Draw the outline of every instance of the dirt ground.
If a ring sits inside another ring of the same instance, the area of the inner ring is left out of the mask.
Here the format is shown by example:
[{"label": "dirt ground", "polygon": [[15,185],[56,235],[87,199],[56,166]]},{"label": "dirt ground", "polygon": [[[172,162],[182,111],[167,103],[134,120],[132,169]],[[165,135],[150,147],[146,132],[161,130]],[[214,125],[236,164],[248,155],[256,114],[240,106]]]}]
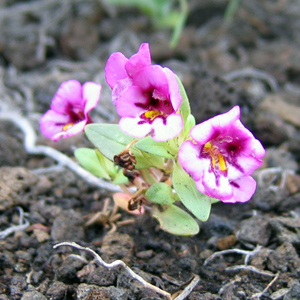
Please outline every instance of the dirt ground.
[{"label": "dirt ground", "polygon": [[[109,269],[98,265],[90,254],[65,246],[53,249],[57,242],[71,241],[94,250],[108,263],[119,258],[148,282],[177,297],[197,274],[201,278],[185,298],[189,300],[245,299],[300,300],[300,181],[299,170],[300,146],[300,0],[256,0],[242,1],[231,23],[224,24],[224,13],[228,2],[224,0],[189,0],[190,13],[179,43],[175,49],[169,49],[171,30],[155,28],[149,18],[136,9],[111,7],[106,1],[88,0],[63,1],[59,0],[0,0],[0,295],[0,300],[36,300],[41,299],[64,300],[77,299],[150,300],[167,299],[163,295],[143,286],[120,267]],[[142,42],[150,43],[153,62],[169,67],[181,78],[191,102],[192,111],[198,122],[228,110],[235,105],[241,105],[242,120],[268,150],[263,165],[254,175],[258,183],[257,191],[249,203],[232,205],[219,203],[213,206],[210,219],[201,225],[200,233],[191,237],[173,236],[160,230],[157,221],[147,214],[133,218],[120,210],[119,223],[107,221],[112,213],[113,203],[109,199],[111,193],[88,182],[46,155],[34,154],[24,131],[30,123],[37,136],[37,144],[51,147],[73,158],[74,149],[91,144],[81,135],[54,143],[44,138],[39,131],[39,119],[48,109],[52,98],[62,80],[96,81],[104,86],[101,101],[93,113],[94,122],[118,122],[118,117],[110,100],[110,89],[104,80],[104,66],[109,55],[119,50],[129,57],[136,52]],[[100,210],[104,221],[86,226],[88,222]],[[23,116],[13,121],[13,116]]]}]

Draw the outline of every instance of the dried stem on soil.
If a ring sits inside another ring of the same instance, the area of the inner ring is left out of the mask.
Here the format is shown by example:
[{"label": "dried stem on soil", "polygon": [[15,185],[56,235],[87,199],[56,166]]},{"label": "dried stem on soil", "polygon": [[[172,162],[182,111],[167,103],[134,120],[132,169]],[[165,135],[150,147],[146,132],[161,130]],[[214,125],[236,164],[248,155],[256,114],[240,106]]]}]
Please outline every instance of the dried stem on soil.
[{"label": "dried stem on soil", "polygon": [[24,217],[24,212],[22,208],[21,207],[17,207],[18,210],[20,215],[19,221],[19,225],[14,225],[0,232],[0,239],[4,239],[5,238],[11,234],[18,231],[22,231],[26,229],[30,224],[29,223]]},{"label": "dried stem on soil", "polygon": [[[91,254],[96,260],[99,264],[109,269],[119,266],[122,266],[133,278],[137,280],[146,288],[152,289],[155,292],[164,296],[169,300],[173,300],[171,294],[147,282],[140,276],[134,272],[121,260],[115,260],[115,261],[111,263],[107,263],[103,261],[101,257],[94,251],[90,248],[81,246],[73,242],[63,242],[52,246],[55,248],[62,246],[70,246],[76,248],[76,249],[85,251]],[[180,295],[175,298],[174,300],[182,300],[186,298],[191,292],[198,283],[200,279],[198,275],[195,275],[193,279],[186,288],[182,291]]]},{"label": "dried stem on soil", "polygon": [[220,256],[225,254],[229,254],[234,253],[239,254],[246,255],[245,260],[245,265],[249,264],[248,263],[249,257],[254,255],[259,252],[262,247],[258,245],[254,250],[250,251],[239,249],[230,249],[217,252],[214,253],[209,257],[205,260],[204,265],[206,265],[214,259],[215,257]]},{"label": "dried stem on soil", "polygon": [[27,153],[37,155],[44,155],[49,157],[53,159],[59,163],[59,164],[67,167],[90,184],[94,185],[112,192],[120,192],[121,190],[119,187],[104,181],[100,178],[98,178],[78,165],[78,164],[61,152],[55,149],[48,146],[36,145],[36,140],[37,138],[33,128],[29,121],[25,118],[17,114],[13,113],[4,112],[0,112],[0,120],[7,120],[12,122],[21,129],[24,134],[24,146],[27,152]]},{"label": "dried stem on soil", "polygon": [[276,274],[275,274],[273,279],[271,281],[262,292],[254,294],[250,299],[258,298],[258,299],[262,297],[268,290],[279,277],[279,273],[278,273]]}]

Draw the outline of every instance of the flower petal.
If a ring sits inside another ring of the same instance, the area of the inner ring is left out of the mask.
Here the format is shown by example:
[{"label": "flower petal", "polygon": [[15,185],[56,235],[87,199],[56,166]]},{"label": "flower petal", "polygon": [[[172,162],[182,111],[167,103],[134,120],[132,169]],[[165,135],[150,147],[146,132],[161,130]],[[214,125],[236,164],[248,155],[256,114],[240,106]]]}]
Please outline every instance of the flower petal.
[{"label": "flower petal", "polygon": [[133,77],[133,85],[139,86],[143,91],[152,91],[156,89],[160,95],[166,95],[166,99],[169,99],[169,90],[167,78],[166,74],[161,66],[155,65],[148,65],[150,66],[146,66],[141,70],[137,73],[135,77]]},{"label": "flower petal", "polygon": [[143,43],[140,47],[138,52],[131,57],[126,63],[125,68],[129,77],[133,78],[136,74],[138,72],[143,68],[146,66],[151,65],[151,57],[150,53],[149,44],[147,43]]},{"label": "flower petal", "polygon": [[177,79],[175,75],[171,70],[167,68],[163,68],[164,71],[167,77],[168,84],[169,86],[170,100],[172,104],[174,111],[176,112],[179,108],[182,102],[182,97],[179,90],[179,87]]},{"label": "flower petal", "polygon": [[202,189],[206,195],[210,196],[211,197],[216,198],[222,201],[226,200],[231,198],[233,194],[233,189],[231,185],[229,183],[228,178],[229,177],[220,175],[218,176],[212,171],[204,172],[203,171],[203,175],[202,179],[196,182],[196,185],[199,190]]},{"label": "flower petal", "polygon": [[178,155],[178,159],[181,165],[188,174],[190,174],[195,181],[199,181],[203,176],[203,173],[207,171],[208,169],[210,164],[210,160],[208,159],[199,159],[199,154],[201,149],[199,145],[195,144],[191,141],[189,140],[184,142],[183,143],[180,147]]},{"label": "flower petal", "polygon": [[118,82],[114,87],[112,91],[112,101],[115,106],[120,96],[123,92],[124,91],[131,86],[132,86],[132,79],[128,77],[126,78],[118,81]]},{"label": "flower petal", "polygon": [[84,112],[86,116],[90,111],[96,107],[100,99],[102,86],[93,82],[85,82],[87,83],[83,84],[82,89],[83,98],[86,104],[85,103]]},{"label": "flower petal", "polygon": [[68,113],[68,111],[71,106],[82,107],[83,107],[82,96],[81,85],[79,81],[75,80],[68,80],[70,81],[63,82],[60,86],[53,99],[51,105],[51,109],[59,113]]},{"label": "flower petal", "polygon": [[170,114],[166,119],[166,125],[161,118],[157,118],[153,121],[152,126],[152,127],[154,131],[152,135],[153,140],[160,142],[166,141],[171,139],[179,135],[183,128],[183,123],[182,116],[178,114]]},{"label": "flower petal", "polygon": [[86,120],[84,120],[71,126],[66,130],[65,131],[61,131],[56,134],[52,137],[52,140],[57,141],[61,138],[65,138],[76,135],[84,130],[84,129],[86,125]]},{"label": "flower petal", "polygon": [[142,105],[147,103],[147,99],[144,94],[142,90],[137,86],[131,86],[124,91],[120,94],[116,104],[117,113],[122,117],[127,117],[134,118],[139,116],[146,109],[144,109],[137,105],[135,104],[140,104]]},{"label": "flower petal", "polygon": [[209,141],[227,131],[229,126],[230,128],[234,122],[239,119],[240,115],[240,110],[239,106],[236,106],[226,113],[219,115],[199,124],[194,126],[191,130],[190,134],[192,138],[200,144],[204,145]]},{"label": "flower petal", "polygon": [[62,131],[63,126],[69,123],[70,123],[70,119],[68,115],[64,114],[58,113],[57,112],[52,110],[48,110],[42,117],[40,120],[40,126],[42,134],[47,138],[52,139],[55,134]]},{"label": "flower petal", "polygon": [[247,202],[251,198],[255,191],[256,187],[256,181],[250,176],[246,176],[238,179],[231,183],[231,185],[233,188],[233,195],[230,199],[226,200],[222,201],[226,203]]},{"label": "flower petal", "polygon": [[108,60],[105,69],[105,75],[106,81],[111,88],[113,89],[114,87],[117,83],[117,81],[125,78],[129,76],[128,75],[125,69],[125,65],[128,60],[122,53],[118,52],[116,52],[111,55]]},{"label": "flower petal", "polygon": [[119,125],[122,131],[123,131],[129,135],[139,138],[145,137],[147,135],[151,132],[152,128],[152,127],[149,123],[139,124],[137,123],[141,121],[140,120],[137,116],[137,118],[124,117],[119,121]]}]

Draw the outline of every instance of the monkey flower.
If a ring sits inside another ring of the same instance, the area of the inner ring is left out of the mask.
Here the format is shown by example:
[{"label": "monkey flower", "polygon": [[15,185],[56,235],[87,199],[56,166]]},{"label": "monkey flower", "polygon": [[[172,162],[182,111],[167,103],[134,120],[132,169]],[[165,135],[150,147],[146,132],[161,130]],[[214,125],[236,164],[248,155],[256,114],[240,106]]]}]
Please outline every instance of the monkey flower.
[{"label": "monkey flower", "polygon": [[100,99],[101,89],[101,85],[91,82],[87,82],[82,85],[76,80],[69,80],[61,84],[52,101],[51,105],[51,109],[44,114],[40,121],[41,130],[44,136],[57,142],[61,138],[66,138],[77,134],[83,131],[85,126],[92,121],[89,115],[90,111],[95,108]]},{"label": "monkey flower", "polygon": [[162,67],[158,65],[151,65],[151,59],[149,45],[145,43],[140,46],[138,53],[128,59],[120,52],[112,54],[108,60],[105,70],[106,81],[112,89],[112,100],[116,107],[118,113],[121,117],[119,124],[122,131],[132,136],[140,138],[150,134],[155,141],[165,141],[173,138],[180,134],[183,128],[183,123],[182,116],[177,112],[181,104],[182,100],[176,76],[170,69]]},{"label": "monkey flower", "polygon": [[249,200],[255,191],[256,187],[256,182],[250,175],[261,165],[265,150],[261,144],[248,129],[246,129],[239,119],[240,117],[240,108],[237,105],[228,112],[217,116],[195,126],[191,129],[190,134],[193,140],[186,141],[181,145],[178,156],[179,161],[183,168],[194,180],[199,191],[209,196],[220,200],[227,203],[245,202]]}]

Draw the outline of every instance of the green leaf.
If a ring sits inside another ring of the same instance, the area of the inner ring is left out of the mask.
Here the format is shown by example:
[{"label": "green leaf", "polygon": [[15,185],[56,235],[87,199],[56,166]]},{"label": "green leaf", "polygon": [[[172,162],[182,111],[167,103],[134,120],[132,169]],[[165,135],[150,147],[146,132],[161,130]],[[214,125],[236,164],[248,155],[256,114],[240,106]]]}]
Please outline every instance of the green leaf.
[{"label": "green leaf", "polygon": [[119,185],[128,183],[129,181],[127,177],[123,174],[123,170],[119,170],[116,174],[114,178],[113,177],[113,182],[115,185]]},{"label": "green leaf", "polygon": [[[85,127],[85,132],[88,138],[99,150],[105,157],[112,161],[115,155],[119,155],[126,147],[130,143],[136,139],[122,132],[117,124],[90,124]],[[136,169],[142,169],[152,167],[162,167],[163,163],[163,159],[145,152],[138,149],[133,145],[130,149],[135,156],[137,161]]]},{"label": "green leaf", "polygon": [[178,84],[179,86],[179,90],[182,97],[182,101],[181,105],[179,109],[179,111],[182,116],[184,124],[185,124],[188,118],[191,113],[191,111],[189,101],[183,85],[180,79],[177,77]]},{"label": "green leaf", "polygon": [[162,205],[166,205],[174,203],[177,199],[176,198],[176,194],[174,194],[171,187],[165,183],[159,182],[160,183],[153,184],[147,191],[145,195],[148,200],[154,203],[160,204]]},{"label": "green leaf", "polygon": [[103,155],[112,161],[114,156],[120,154],[130,142],[132,142],[134,139],[122,132],[117,124],[90,124],[85,127],[85,132],[88,138],[100,151]]},{"label": "green leaf", "polygon": [[108,175],[112,178],[114,178],[116,175],[118,170],[118,166],[117,168],[114,163],[107,158],[97,149],[94,150],[98,159],[98,160],[102,167]]},{"label": "green leaf", "polygon": [[184,171],[179,163],[177,163],[174,168],[172,180],[174,188],[184,206],[194,214],[199,220],[203,221],[207,221],[210,213],[211,207],[211,198],[204,194],[200,193],[196,187],[194,180]]},{"label": "green leaf", "polygon": [[155,141],[150,137],[152,136],[148,136],[138,141],[135,145],[135,147],[141,150],[150,154],[151,154],[166,158],[174,158],[176,153],[169,144],[168,142],[159,142]]},{"label": "green leaf", "polygon": [[188,136],[191,129],[191,128],[195,126],[195,120],[194,116],[190,114],[188,117],[186,122],[184,126],[184,132],[185,138]]},{"label": "green leaf", "polygon": [[199,231],[199,226],[193,217],[186,212],[180,208],[174,205],[170,205],[166,206],[154,206],[152,212],[154,217],[159,221],[161,228],[165,231],[175,235],[188,236],[197,234]]},{"label": "green leaf", "polygon": [[76,158],[83,167],[84,168],[95,176],[110,180],[110,176],[109,175],[98,159],[97,155],[94,149],[84,148],[78,148],[80,149],[76,149],[74,153]]}]

